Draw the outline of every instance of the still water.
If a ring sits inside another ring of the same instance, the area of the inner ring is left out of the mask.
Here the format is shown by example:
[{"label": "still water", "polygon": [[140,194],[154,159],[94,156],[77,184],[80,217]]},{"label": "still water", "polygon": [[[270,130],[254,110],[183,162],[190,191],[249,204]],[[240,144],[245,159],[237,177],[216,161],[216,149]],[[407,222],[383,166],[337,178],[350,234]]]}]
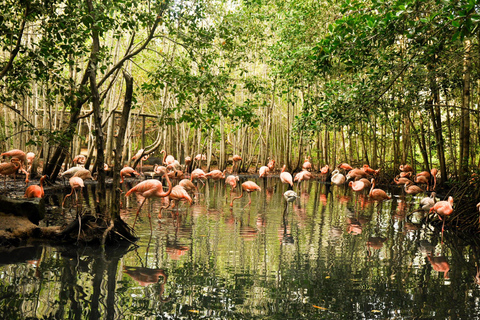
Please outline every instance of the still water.
[{"label": "still water", "polygon": [[[178,207],[178,217],[171,211],[164,212],[160,220],[156,217],[162,202],[158,199],[145,203],[135,229],[140,240],[134,245],[107,249],[104,253],[100,248],[32,246],[15,249],[0,259],[0,319],[309,319],[480,319],[480,287],[476,280],[478,262],[480,257],[478,249],[463,245],[453,236],[446,232],[443,246],[438,232],[410,223],[405,214],[419,207],[420,197],[404,196],[400,189],[389,189],[392,199],[380,205],[369,203],[364,195],[352,193],[351,189],[312,181],[295,188],[300,197],[286,208],[283,193],[287,188],[276,178],[261,180],[250,178],[261,186],[262,192],[252,193],[252,204],[246,207],[248,197],[237,200],[231,209],[229,205],[230,190],[220,181],[208,181],[191,207],[182,202]],[[133,223],[139,200],[133,195],[124,201],[122,215],[129,224]],[[147,214],[148,210],[152,213],[152,234]],[[88,197],[88,187],[83,194]]]}]

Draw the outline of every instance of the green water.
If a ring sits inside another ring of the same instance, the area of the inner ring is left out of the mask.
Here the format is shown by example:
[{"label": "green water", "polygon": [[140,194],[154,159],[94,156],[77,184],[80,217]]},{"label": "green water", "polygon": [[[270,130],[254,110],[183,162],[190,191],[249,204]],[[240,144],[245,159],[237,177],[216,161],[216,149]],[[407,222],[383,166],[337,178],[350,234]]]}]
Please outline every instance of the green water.
[{"label": "green water", "polygon": [[[388,190],[395,197],[381,205],[365,202],[366,198],[345,187],[331,186],[312,181],[305,185],[296,202],[286,208],[283,193],[287,188],[276,177],[261,181],[251,178],[263,188],[261,192],[252,193],[252,204],[246,207],[248,197],[237,200],[231,209],[226,198],[231,196],[223,183],[210,181],[201,189],[194,205],[180,204],[177,216],[170,211],[164,212],[161,219],[156,218],[162,201],[156,199],[144,205],[135,229],[140,239],[135,245],[108,249],[104,253],[100,248],[82,247],[48,247],[32,245],[26,248],[13,248],[0,259],[0,319],[321,319],[480,319],[480,291],[475,279],[479,255],[479,250],[461,244],[455,236],[446,232],[443,246],[438,231],[408,223],[404,216],[417,208],[421,197],[403,196],[400,189]],[[133,223],[139,199],[132,196],[124,201],[122,215],[129,224]],[[444,257],[451,270],[446,274],[437,271],[427,257],[427,251],[434,257]],[[148,211],[152,213],[153,233],[147,215]],[[94,205],[84,198],[84,206]]]}]

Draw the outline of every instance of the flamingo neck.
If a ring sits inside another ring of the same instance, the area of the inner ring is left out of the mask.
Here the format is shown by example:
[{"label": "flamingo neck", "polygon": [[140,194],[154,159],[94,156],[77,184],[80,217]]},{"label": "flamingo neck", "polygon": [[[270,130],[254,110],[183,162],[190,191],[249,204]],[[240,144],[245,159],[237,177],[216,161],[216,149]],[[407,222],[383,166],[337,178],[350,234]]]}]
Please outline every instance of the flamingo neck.
[{"label": "flamingo neck", "polygon": [[242,198],[244,193],[244,189],[242,187],[242,192],[240,196],[236,197],[233,198],[230,204],[231,207],[233,207],[233,202],[237,199],[238,199]]},{"label": "flamingo neck", "polygon": [[372,184],[371,187],[369,194],[370,197],[374,189],[375,185],[375,181],[376,180],[372,179],[373,180],[371,184]]},{"label": "flamingo neck", "polygon": [[167,181],[167,183],[169,187],[167,191],[168,192],[161,192],[159,193],[160,197],[166,197],[170,195],[172,190],[172,184],[168,176],[169,175],[165,175],[165,177]]}]

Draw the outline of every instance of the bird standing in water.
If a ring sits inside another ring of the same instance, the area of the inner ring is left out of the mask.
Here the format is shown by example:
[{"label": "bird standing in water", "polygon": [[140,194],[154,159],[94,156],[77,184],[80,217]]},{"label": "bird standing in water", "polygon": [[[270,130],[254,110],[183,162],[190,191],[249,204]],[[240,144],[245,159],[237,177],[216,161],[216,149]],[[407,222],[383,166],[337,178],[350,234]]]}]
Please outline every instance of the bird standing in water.
[{"label": "bird standing in water", "polygon": [[[153,179],[143,181],[138,184],[134,187],[129,190],[125,195],[127,197],[134,192],[144,198],[137,211],[133,225],[133,229],[134,228],[140,211],[147,198],[156,198],[154,197],[160,198],[169,196],[172,190],[172,185],[168,175],[164,175],[165,178],[169,186],[168,191],[164,192],[162,184],[159,180]],[[152,232],[151,215],[149,210],[148,215],[150,222],[150,227]]]},{"label": "bird standing in water", "polygon": [[286,167],[286,165],[285,164],[282,168],[281,175],[280,173],[280,178],[282,182],[283,183],[288,184],[290,185],[290,189],[293,188],[293,178],[291,174],[289,172],[285,171]]},{"label": "bird standing in water", "polygon": [[375,179],[371,179],[371,188],[369,193],[369,197],[373,200],[375,201],[382,202],[385,200],[387,200],[391,199],[391,197],[387,195],[385,191],[379,188],[375,189]]},{"label": "bird standing in water", "polygon": [[442,220],[443,220],[442,227],[442,242],[443,244],[443,240],[444,226],[446,217],[452,214],[453,212],[453,203],[454,199],[450,196],[447,201],[440,201],[435,203],[433,207],[429,210],[430,213],[433,212],[437,213],[438,217]]},{"label": "bird standing in water", "polygon": [[242,184],[242,193],[240,196],[233,198],[230,204],[230,207],[233,207],[233,203],[235,200],[243,197],[244,191],[248,193],[249,199],[247,206],[251,204],[251,192],[257,191],[261,191],[261,188],[255,183],[251,181],[247,181],[243,183]]}]

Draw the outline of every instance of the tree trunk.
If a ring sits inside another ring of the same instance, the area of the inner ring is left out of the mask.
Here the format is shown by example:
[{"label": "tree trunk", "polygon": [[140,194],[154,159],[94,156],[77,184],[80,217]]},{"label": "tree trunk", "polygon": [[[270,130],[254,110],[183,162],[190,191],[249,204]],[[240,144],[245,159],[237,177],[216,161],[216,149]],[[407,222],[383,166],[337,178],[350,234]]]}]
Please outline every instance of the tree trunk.
[{"label": "tree trunk", "polygon": [[460,130],[460,163],[459,172],[460,178],[464,178],[468,173],[469,169],[470,137],[470,114],[469,110],[470,106],[470,83],[471,61],[470,51],[471,45],[470,40],[465,40],[465,54],[464,58],[463,79],[463,85],[462,104]]},{"label": "tree trunk", "polygon": [[120,179],[120,171],[123,167],[123,162],[122,157],[124,146],[126,129],[128,122],[132,103],[133,91],[133,78],[125,72],[124,73],[126,88],[124,104],[118,129],[118,134],[116,138],[114,153],[114,158],[112,190],[115,195],[112,197],[111,210],[112,219],[120,219],[120,202],[121,198]]}]

